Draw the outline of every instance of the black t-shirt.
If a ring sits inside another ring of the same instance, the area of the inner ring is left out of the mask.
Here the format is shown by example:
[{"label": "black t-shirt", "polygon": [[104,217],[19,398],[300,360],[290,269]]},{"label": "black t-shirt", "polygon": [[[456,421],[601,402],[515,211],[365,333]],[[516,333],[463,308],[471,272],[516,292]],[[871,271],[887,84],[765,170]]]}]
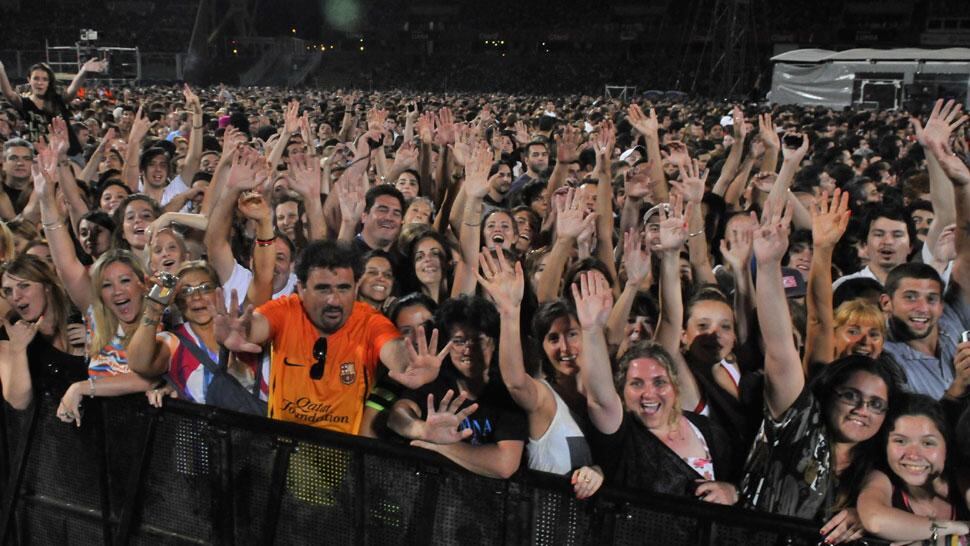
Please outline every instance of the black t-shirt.
[{"label": "black t-shirt", "polygon": [[[473,403],[478,403],[478,409],[461,424],[459,430],[471,429],[473,433],[466,441],[474,445],[492,444],[507,440],[516,440],[526,442],[528,438],[528,423],[526,415],[520,407],[515,404],[500,378],[496,377],[488,382],[477,400],[467,401],[461,406],[462,409]],[[453,391],[455,396],[459,396],[459,387],[456,379],[458,372],[449,366],[444,366],[435,380],[419,389],[405,391],[402,398],[414,401],[421,409],[423,419],[427,418],[427,394],[433,394],[436,407],[449,389]]]},{"label": "black t-shirt", "polygon": [[[56,396],[60,398],[71,384],[78,381],[83,381],[88,378],[86,356],[71,355],[58,349],[44,336],[38,333],[27,347],[28,366],[34,391],[37,392],[49,390]],[[6,330],[0,326],[0,340],[5,341],[9,339]]]},{"label": "black t-shirt", "polygon": [[62,97],[58,95],[53,100],[53,113],[37,107],[35,103],[28,97],[22,97],[19,113],[25,121],[27,128],[27,137],[31,142],[36,143],[40,141],[42,136],[47,136],[48,128],[53,118],[59,116],[65,120],[70,143],[68,155],[73,156],[81,153],[83,149],[75,134],[71,125],[71,120],[68,115],[69,111]]},{"label": "black t-shirt", "polygon": [[[700,474],[644,426],[641,421],[629,412],[625,412],[620,427],[612,434],[604,434],[593,428],[588,436],[593,449],[594,459],[603,469],[607,483],[616,486],[684,496],[693,496]],[[731,442],[726,434],[706,417],[686,411],[682,413],[703,435],[713,462],[715,480],[732,482],[735,470],[732,466]]]}]

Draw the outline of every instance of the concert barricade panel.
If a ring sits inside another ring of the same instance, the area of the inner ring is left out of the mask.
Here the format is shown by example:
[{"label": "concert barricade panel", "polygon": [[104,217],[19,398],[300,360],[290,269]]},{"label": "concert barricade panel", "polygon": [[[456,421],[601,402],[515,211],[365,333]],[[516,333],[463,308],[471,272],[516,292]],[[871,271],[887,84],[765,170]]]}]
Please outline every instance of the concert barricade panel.
[{"label": "concert barricade panel", "polygon": [[524,471],[511,480],[494,480],[469,473],[428,452],[171,400],[160,410],[148,407],[143,397],[86,401],[82,428],[62,423],[54,415],[58,400],[44,395],[26,412],[4,408],[0,454],[3,466],[2,544],[298,544],[317,543],[392,545],[439,544],[632,545],[636,544],[815,545],[819,539],[817,530],[806,522],[673,497],[603,489],[592,501],[576,501],[565,477]]}]

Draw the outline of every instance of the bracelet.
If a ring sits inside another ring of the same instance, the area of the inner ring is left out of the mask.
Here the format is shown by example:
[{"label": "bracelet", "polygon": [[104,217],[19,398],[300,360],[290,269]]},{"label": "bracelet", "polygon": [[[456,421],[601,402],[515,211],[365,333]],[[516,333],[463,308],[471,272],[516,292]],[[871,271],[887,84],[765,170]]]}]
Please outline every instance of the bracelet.
[{"label": "bracelet", "polygon": [[42,227],[46,230],[54,230],[59,229],[65,227],[65,223],[64,220],[58,220],[53,222],[47,223],[42,223]]},{"label": "bracelet", "polygon": [[205,126],[201,125],[199,126],[192,126],[192,129],[195,130],[200,130]]},{"label": "bracelet", "polygon": [[705,233],[703,229],[696,232],[691,233],[687,236],[690,238],[692,238],[696,236],[701,235]]},{"label": "bracelet", "polygon": [[88,396],[93,398],[96,394],[96,389],[95,387],[96,377],[92,377],[94,376],[88,378],[90,389]]},{"label": "bracelet", "polygon": [[936,521],[931,519],[930,522],[930,533],[931,531],[930,541],[935,544],[938,540],[939,532],[942,528]]},{"label": "bracelet", "polygon": [[275,235],[268,239],[263,239],[255,238],[255,244],[260,247],[266,247],[270,246],[277,240],[277,236]]},{"label": "bracelet", "polygon": [[481,225],[481,222],[477,223],[473,223],[465,222],[463,220],[463,224],[470,227],[477,227]]}]

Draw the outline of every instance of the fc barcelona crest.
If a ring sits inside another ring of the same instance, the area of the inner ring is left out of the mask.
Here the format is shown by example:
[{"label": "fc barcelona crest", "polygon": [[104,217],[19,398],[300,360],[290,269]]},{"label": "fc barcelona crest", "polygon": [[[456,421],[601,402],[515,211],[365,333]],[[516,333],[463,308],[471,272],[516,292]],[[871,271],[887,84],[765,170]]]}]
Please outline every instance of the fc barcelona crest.
[{"label": "fc barcelona crest", "polygon": [[355,366],[353,362],[348,362],[340,364],[340,377],[342,384],[349,385],[353,384],[356,379],[356,371]]}]

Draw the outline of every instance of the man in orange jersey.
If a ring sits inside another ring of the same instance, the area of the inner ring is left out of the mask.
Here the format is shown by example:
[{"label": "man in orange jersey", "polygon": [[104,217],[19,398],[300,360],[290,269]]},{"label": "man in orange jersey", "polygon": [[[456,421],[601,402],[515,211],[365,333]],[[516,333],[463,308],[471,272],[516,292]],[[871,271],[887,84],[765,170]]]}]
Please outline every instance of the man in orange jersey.
[{"label": "man in orange jersey", "polygon": [[[329,241],[316,241],[305,248],[297,264],[297,293],[268,302],[254,311],[250,308],[241,314],[232,305],[229,312],[222,312],[216,322],[217,336],[223,346],[235,352],[257,352],[265,341],[271,341],[271,362],[269,380],[269,417],[352,434],[359,432],[363,411],[363,403],[376,376],[378,360],[387,366],[391,377],[407,386],[425,384],[436,376],[447,347],[438,355],[429,354],[425,343],[416,350],[405,341],[387,318],[366,304],[355,301],[361,267],[360,258],[351,246]],[[437,332],[433,332],[430,346],[436,346]]]}]

